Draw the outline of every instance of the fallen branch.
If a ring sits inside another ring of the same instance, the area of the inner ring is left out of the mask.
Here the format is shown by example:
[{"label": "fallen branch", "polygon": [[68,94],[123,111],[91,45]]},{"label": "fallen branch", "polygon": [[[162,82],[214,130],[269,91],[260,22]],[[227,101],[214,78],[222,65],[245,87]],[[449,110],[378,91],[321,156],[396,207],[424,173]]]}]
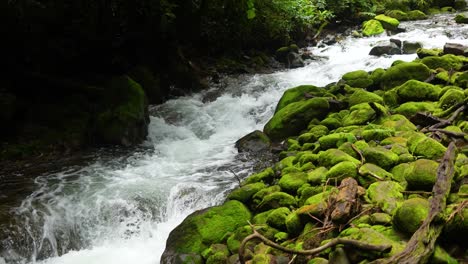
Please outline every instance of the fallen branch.
[{"label": "fallen branch", "polygon": [[353,144],[351,144],[352,149],[360,156],[361,166],[365,163],[365,159],[361,151]]},{"label": "fallen branch", "polygon": [[423,130],[426,132],[439,132],[447,135],[452,137],[459,138],[465,138],[463,137],[468,136],[468,134],[465,133],[455,132],[447,130],[435,128],[430,128]]},{"label": "fallen branch", "polygon": [[437,171],[437,180],[432,191],[433,197],[431,201],[429,214],[423,223],[413,235],[402,252],[390,258],[377,260],[370,263],[379,264],[392,264],[396,263],[403,264],[412,264],[416,263],[421,264],[429,263],[428,262],[434,251],[436,241],[441,233],[444,226],[444,221],[440,221],[441,216],[446,206],[446,200],[450,192],[450,188],[454,173],[454,161],[457,149],[453,141],[449,146]]},{"label": "fallen branch", "polygon": [[382,245],[378,246],[369,244],[354,240],[340,238],[336,238],[331,240],[327,243],[319,247],[313,249],[307,250],[298,250],[285,247],[278,244],[270,240],[259,233],[255,229],[253,225],[249,223],[253,230],[253,234],[249,235],[243,240],[239,249],[239,260],[241,264],[245,264],[245,258],[244,254],[246,245],[250,240],[255,239],[259,239],[265,244],[269,246],[287,253],[301,255],[314,255],[339,244],[352,246],[352,247],[364,250],[383,252],[389,252],[393,246],[389,245]]}]

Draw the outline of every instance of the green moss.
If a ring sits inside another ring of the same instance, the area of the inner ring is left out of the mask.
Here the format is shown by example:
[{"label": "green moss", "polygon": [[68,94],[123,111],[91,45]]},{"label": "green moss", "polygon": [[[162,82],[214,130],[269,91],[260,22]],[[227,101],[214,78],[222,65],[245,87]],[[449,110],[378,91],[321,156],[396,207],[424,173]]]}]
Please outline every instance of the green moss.
[{"label": "green moss", "polygon": [[274,177],[275,174],[272,168],[267,168],[261,172],[254,174],[250,175],[245,181],[244,184],[248,184],[260,182],[271,182]]},{"label": "green moss", "polygon": [[278,184],[282,189],[290,193],[296,193],[297,189],[307,182],[307,173],[302,172],[299,172],[295,173],[291,173],[283,175],[279,181]]},{"label": "green moss", "polygon": [[419,49],[418,49],[416,53],[417,53],[418,57],[422,59],[423,58],[431,56],[441,56],[443,54],[443,50],[441,49],[433,48],[435,49],[429,49],[421,48]]},{"label": "green moss", "polygon": [[407,21],[408,19],[408,15],[407,13],[400,10],[388,10],[390,11],[386,11],[385,14],[386,15],[390,17],[394,18],[400,21]]},{"label": "green moss", "polygon": [[235,230],[239,227],[244,225],[246,221],[251,220],[251,214],[245,205],[238,201],[232,201],[225,202],[223,205],[196,212],[187,217],[181,224],[172,231],[167,241],[166,249],[178,253],[193,253],[200,254],[212,244],[219,243],[226,234]]},{"label": "green moss", "polygon": [[318,257],[314,258],[308,261],[307,264],[328,264],[329,262],[328,260],[324,258],[323,258]]},{"label": "green moss", "polygon": [[398,27],[400,22],[396,19],[382,14],[378,15],[374,18],[374,19],[380,22],[385,29],[390,30],[394,30]]},{"label": "green moss", "polygon": [[435,264],[458,264],[459,262],[454,258],[446,251],[441,247],[437,245],[436,246],[434,252],[430,260],[430,263]]},{"label": "green moss", "polygon": [[305,94],[307,94],[315,96],[321,96],[326,93],[324,92],[327,90],[311,85],[303,85],[292,88],[291,88],[285,91],[283,95],[279,101],[276,107],[275,113],[282,109],[283,108],[287,105],[294,102],[303,101],[307,99]]},{"label": "green moss", "polygon": [[375,102],[381,104],[383,104],[383,98],[379,96],[374,93],[368,92],[364,90],[356,90],[349,98],[349,105],[352,106],[362,103],[366,103]]},{"label": "green moss", "polygon": [[352,143],[356,141],[356,136],[351,133],[332,133],[334,134],[327,135],[320,137],[318,141],[322,149],[326,149],[339,147],[339,146],[345,142],[350,142]]},{"label": "green moss", "polygon": [[398,155],[397,155],[390,150],[380,146],[375,146],[377,147],[369,147],[362,150],[362,153],[365,158],[367,162],[371,163],[376,164],[385,169],[388,169],[392,167],[398,163],[399,159]]},{"label": "green moss", "polygon": [[[444,226],[444,234],[443,232],[444,237],[448,238],[459,243],[464,244],[468,243],[468,208],[464,207],[461,212],[454,215],[453,219]],[[446,211],[446,215],[450,215],[456,208],[459,209],[463,205],[459,203],[457,204],[453,204],[448,206]]]},{"label": "green moss", "polygon": [[402,104],[398,107],[394,109],[395,113],[402,115],[406,117],[410,118],[419,112],[434,113],[432,112],[436,111],[437,107],[436,103],[428,102],[408,102]]},{"label": "green moss", "polygon": [[329,110],[329,104],[327,99],[318,97],[319,98],[313,98],[305,101],[290,103],[276,113],[264,127],[264,132],[273,140],[281,140],[286,138],[289,136],[297,135],[301,130],[305,129],[310,121],[315,118],[323,118]]},{"label": "green moss", "polygon": [[318,216],[322,215],[325,211],[327,207],[327,202],[331,194],[332,193],[336,193],[338,189],[334,188],[328,190],[312,196],[307,199],[303,206],[295,212],[299,215],[303,215],[307,216],[309,214],[316,216]]},{"label": "green moss", "polygon": [[418,198],[414,198],[404,201],[396,211],[393,217],[393,223],[396,228],[401,231],[407,234],[411,235],[420,227],[423,222],[427,217],[429,213],[429,203],[426,199]]},{"label": "green moss", "polygon": [[380,167],[374,164],[370,163],[366,163],[360,167],[358,171],[359,175],[357,178],[360,185],[364,187],[367,187],[374,182],[378,181],[379,180],[389,180],[393,179],[393,175]]},{"label": "green moss", "polygon": [[329,167],[333,166],[343,161],[349,161],[355,164],[360,164],[360,161],[356,159],[342,151],[337,149],[328,149],[328,150],[320,152],[318,162],[320,166]]},{"label": "green moss", "polygon": [[369,36],[378,35],[384,32],[385,31],[384,28],[380,22],[374,19],[366,21],[365,21],[362,26],[362,32],[364,36]]},{"label": "green moss", "polygon": [[362,104],[355,105],[350,108],[351,111],[349,115],[343,118],[343,126],[362,125],[366,124],[376,117],[376,113],[368,103],[360,103]]},{"label": "green moss", "polygon": [[419,10],[412,10],[407,13],[408,17],[408,20],[424,20],[428,18],[428,16],[423,12]]},{"label": "green moss", "polygon": [[424,81],[431,75],[431,70],[425,65],[421,63],[415,62],[404,62],[389,68],[382,77],[382,85],[384,90],[388,90],[404,83],[409,80],[413,80]]},{"label": "green moss", "polygon": [[202,254],[201,254],[204,259],[208,259],[211,256],[218,254],[222,255],[226,257],[230,254],[229,250],[227,246],[223,244],[212,244],[211,246],[202,252]]},{"label": "green moss", "polygon": [[375,128],[373,129],[369,128],[363,131],[362,130],[361,137],[363,138],[367,141],[372,141],[370,140],[379,141],[383,140],[386,138],[393,136],[395,132],[394,131],[393,129]]},{"label": "green moss", "polygon": [[464,98],[465,100],[465,95],[463,91],[461,90],[451,89],[446,92],[441,97],[439,101],[439,107],[445,110],[459,103],[463,102]]},{"label": "green moss", "polygon": [[231,253],[237,253],[241,244],[241,241],[246,237],[252,233],[252,231],[251,227],[247,225],[248,226],[242,226],[236,229],[228,238],[226,242],[228,248]]},{"label": "green moss", "polygon": [[462,68],[464,60],[462,56],[458,56],[451,54],[445,54],[447,55],[439,56],[431,56],[425,57],[420,61],[429,67],[431,69],[443,68],[444,69],[448,71],[451,70],[458,70]]},{"label": "green moss", "polygon": [[383,212],[393,215],[397,208],[400,203],[404,201],[402,192],[404,189],[401,185],[395,182],[391,181],[380,181],[372,184],[367,188],[366,193],[366,199],[371,203],[381,208]]},{"label": "green moss", "polygon": [[413,101],[434,101],[438,100],[441,89],[440,87],[427,83],[415,80],[410,80],[399,86],[395,88],[397,92],[399,99],[400,103],[404,102]]},{"label": "green moss", "polygon": [[245,203],[249,201],[253,195],[264,188],[266,188],[266,185],[262,182],[258,182],[256,183],[248,184],[243,186],[240,188],[234,190],[229,194],[227,198],[230,200],[237,200]]},{"label": "green moss", "polygon": [[281,207],[276,209],[275,209],[270,212],[267,218],[267,224],[272,227],[283,231],[286,231],[286,220],[287,216],[291,213],[290,209],[286,207]]},{"label": "green moss", "polygon": [[324,167],[319,167],[309,172],[308,173],[308,182],[312,184],[317,185],[321,184],[326,178],[326,174],[328,171],[328,169]]},{"label": "green moss", "polygon": [[326,175],[326,178],[330,180],[334,180],[338,182],[339,182],[345,178],[350,177],[356,178],[357,176],[358,165],[354,162],[350,161],[344,161],[337,164],[330,168]]},{"label": "green moss", "polygon": [[373,225],[387,225],[391,224],[392,220],[392,218],[389,214],[383,213],[375,213],[370,216],[370,221],[371,221]]},{"label": "green moss", "polygon": [[413,155],[424,157],[430,159],[436,159],[442,157],[446,151],[446,147],[439,142],[434,139],[427,137],[421,133],[414,133],[408,140],[408,147],[409,151],[413,153]]},{"label": "green moss", "polygon": [[420,190],[431,191],[436,181],[437,177],[437,169],[439,164],[432,160],[422,159],[417,160],[417,161],[410,163],[410,167],[405,170],[405,178],[408,184],[408,188],[414,190]]},{"label": "green moss", "polygon": [[281,207],[294,207],[298,204],[297,203],[296,199],[291,195],[287,193],[283,192],[273,192],[275,193],[268,194],[264,197],[262,201],[259,205],[258,207],[259,211],[264,211]]},{"label": "green moss", "polygon": [[468,24],[468,16],[467,16],[464,14],[458,14],[457,16],[456,14],[455,21],[456,23],[461,24]]},{"label": "green moss", "polygon": [[287,216],[285,223],[287,232],[293,235],[294,236],[298,235],[303,229],[304,228],[304,224],[302,223],[301,219],[297,213],[293,212]]},{"label": "green moss", "polygon": [[372,79],[371,79],[369,74],[366,71],[362,70],[356,70],[358,71],[349,72],[343,75],[342,78],[349,86],[359,88],[366,88],[372,85],[373,83]]}]

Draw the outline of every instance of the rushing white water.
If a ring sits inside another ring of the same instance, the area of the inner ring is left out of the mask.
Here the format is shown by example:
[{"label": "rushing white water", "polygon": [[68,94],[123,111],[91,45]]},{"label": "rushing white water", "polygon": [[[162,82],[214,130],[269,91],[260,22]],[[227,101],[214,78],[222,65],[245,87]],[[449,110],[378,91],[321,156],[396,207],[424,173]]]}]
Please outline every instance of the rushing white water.
[{"label": "rushing white water", "polygon": [[[58,173],[38,177],[35,182],[37,189],[14,210],[16,225],[11,228],[8,241],[3,241],[6,248],[0,250],[0,263],[93,264],[122,264],[127,263],[150,264],[158,263],[170,231],[180,223],[187,215],[196,210],[221,203],[227,192],[238,185],[232,171],[238,174],[247,174],[250,170],[249,164],[236,160],[235,140],[256,129],[261,129],[272,115],[276,103],[287,88],[302,84],[311,84],[322,86],[337,80],[346,72],[359,69],[370,70],[380,67],[387,68],[396,59],[411,61],[416,55],[399,55],[376,58],[368,55],[370,48],[378,41],[391,38],[386,36],[369,38],[347,38],[332,46],[310,49],[313,54],[323,56],[322,60],[312,61],[307,67],[270,74],[245,76],[227,79],[220,96],[208,102],[204,98],[207,92],[169,101],[152,109],[149,137],[140,150],[130,155],[109,160],[104,159],[82,168],[74,168]],[[402,24],[409,31],[391,37],[397,39],[423,42],[425,47],[442,47],[447,41],[467,44],[468,27],[454,24],[451,17],[439,16],[436,21],[432,20]]]}]

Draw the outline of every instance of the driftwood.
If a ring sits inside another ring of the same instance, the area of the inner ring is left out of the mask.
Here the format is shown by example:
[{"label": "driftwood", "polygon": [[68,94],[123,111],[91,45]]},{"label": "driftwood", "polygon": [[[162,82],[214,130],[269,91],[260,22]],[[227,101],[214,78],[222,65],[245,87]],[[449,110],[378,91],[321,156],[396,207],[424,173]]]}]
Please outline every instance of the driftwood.
[{"label": "driftwood", "polygon": [[407,244],[405,249],[399,254],[387,259],[380,259],[370,263],[377,264],[424,264],[428,262],[435,249],[435,244],[437,239],[441,233],[444,226],[445,221],[441,221],[441,216],[446,206],[446,200],[450,192],[450,188],[454,173],[454,161],[456,154],[456,145],[452,142],[449,146],[437,171],[437,180],[432,191],[433,197],[431,201],[429,214],[428,216],[420,227],[413,235]]},{"label": "driftwood", "polygon": [[356,180],[350,177],[343,180],[342,181],[339,187],[340,190],[336,198],[335,207],[331,214],[332,221],[341,223],[345,222],[352,216],[353,210],[356,206],[356,201],[358,188],[358,184]]},{"label": "driftwood", "polygon": [[340,238],[336,238],[331,240],[327,243],[319,247],[313,249],[307,250],[297,250],[285,247],[278,244],[270,240],[259,233],[255,230],[254,226],[251,225],[254,234],[249,235],[243,240],[239,249],[239,260],[241,264],[245,264],[245,251],[246,245],[250,240],[255,239],[259,239],[265,244],[269,246],[287,253],[299,255],[314,255],[319,253],[327,249],[341,244],[344,245],[348,245],[359,249],[371,251],[385,252],[389,252],[393,246],[389,245],[382,245],[378,246],[369,244],[354,240]]}]

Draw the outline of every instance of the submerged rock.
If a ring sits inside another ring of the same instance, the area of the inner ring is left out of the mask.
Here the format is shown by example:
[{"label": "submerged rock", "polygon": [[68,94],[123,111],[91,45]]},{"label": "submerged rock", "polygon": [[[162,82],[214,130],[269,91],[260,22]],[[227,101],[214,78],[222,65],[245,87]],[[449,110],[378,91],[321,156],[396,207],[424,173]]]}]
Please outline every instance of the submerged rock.
[{"label": "submerged rock", "polygon": [[382,41],[380,41],[370,50],[369,55],[379,56],[386,55],[384,54],[390,55],[401,54],[401,50],[399,46],[392,42]]}]

